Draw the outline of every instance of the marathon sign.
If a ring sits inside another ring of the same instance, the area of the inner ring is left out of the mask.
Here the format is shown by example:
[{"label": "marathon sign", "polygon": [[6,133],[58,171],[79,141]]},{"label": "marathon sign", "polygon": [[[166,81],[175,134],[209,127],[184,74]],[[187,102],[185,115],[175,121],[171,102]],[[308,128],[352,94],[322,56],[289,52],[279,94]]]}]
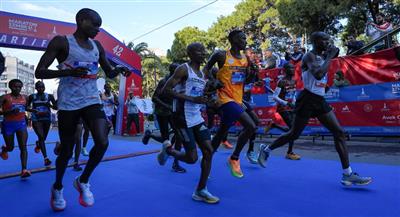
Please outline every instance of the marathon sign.
[{"label": "marathon sign", "polygon": [[[76,24],[52,20],[0,11],[0,47],[6,47],[35,50],[45,50],[52,38],[58,35],[66,35],[74,33],[76,29]],[[120,86],[119,103],[123,106],[128,94],[128,88],[135,84],[137,88],[132,89],[135,96],[142,96],[141,79],[141,60],[140,56],[126,46],[102,28],[95,39],[101,42],[106,52],[107,58],[115,65],[121,65],[126,67],[133,72],[130,77],[121,79]],[[125,109],[121,106],[118,111],[117,120],[117,132],[121,133],[121,128],[127,113]]]}]

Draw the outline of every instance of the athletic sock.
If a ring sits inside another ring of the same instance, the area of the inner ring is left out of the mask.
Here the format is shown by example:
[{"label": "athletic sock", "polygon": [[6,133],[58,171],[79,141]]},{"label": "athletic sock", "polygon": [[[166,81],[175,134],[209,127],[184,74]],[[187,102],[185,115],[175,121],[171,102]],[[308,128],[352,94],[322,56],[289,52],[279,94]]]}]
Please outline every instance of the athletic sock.
[{"label": "athletic sock", "polygon": [[343,173],[346,175],[350,175],[352,172],[352,170],[350,166],[348,168],[344,169],[343,168]]}]

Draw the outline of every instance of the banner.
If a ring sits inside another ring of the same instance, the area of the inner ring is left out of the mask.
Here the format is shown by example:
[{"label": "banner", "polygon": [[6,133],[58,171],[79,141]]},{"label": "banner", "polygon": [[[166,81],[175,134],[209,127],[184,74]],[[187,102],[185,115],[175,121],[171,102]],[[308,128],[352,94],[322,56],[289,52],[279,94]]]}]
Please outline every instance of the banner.
[{"label": "banner", "polygon": [[[337,58],[333,60],[329,68],[328,77],[328,84],[332,86],[334,74],[339,70],[343,72],[352,85],[347,87],[339,88],[332,87],[326,94],[325,98],[332,107],[339,121],[346,132],[355,135],[377,135],[400,136],[400,74],[399,47],[359,56],[346,56]],[[267,92],[265,87],[253,87],[252,92],[252,102],[256,112],[259,116],[262,128],[266,126],[272,121],[282,125],[285,125],[280,116],[276,111],[276,104],[273,99],[272,94]],[[275,90],[278,80],[284,76],[283,69],[277,68],[270,70],[261,70],[258,76],[264,80],[264,84]],[[328,134],[328,131],[315,119],[310,119],[309,124],[304,131],[302,135]],[[301,62],[295,66],[295,79],[297,82],[298,93],[303,88],[303,84],[301,80]],[[281,131],[274,129],[270,133],[277,134],[283,133]]]}]

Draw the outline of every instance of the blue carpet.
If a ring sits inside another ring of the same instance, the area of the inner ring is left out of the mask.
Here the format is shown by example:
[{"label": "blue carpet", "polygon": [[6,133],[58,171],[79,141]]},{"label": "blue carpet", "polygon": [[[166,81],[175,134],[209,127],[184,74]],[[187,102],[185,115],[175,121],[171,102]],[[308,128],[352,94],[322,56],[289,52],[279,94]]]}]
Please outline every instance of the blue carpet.
[{"label": "blue carpet", "polygon": [[[35,174],[26,181],[22,181],[18,178],[12,178],[0,180],[1,216],[81,216],[85,217],[110,216],[169,216],[173,217],[194,216],[252,216],[353,216],[400,216],[400,167],[357,163],[352,164],[353,170],[363,175],[373,176],[374,180],[370,186],[346,188],[340,185],[341,169],[339,161],[334,161],[303,159],[299,161],[289,161],[279,157],[272,157],[268,163],[268,167],[264,169],[250,164],[242,158],[242,168],[245,175],[244,179],[238,179],[231,176],[226,165],[226,160],[230,153],[220,151],[215,155],[212,173],[208,185],[208,189],[222,200],[219,204],[213,205],[192,201],[191,195],[196,186],[200,168],[199,164],[191,165],[181,164],[189,171],[185,174],[178,174],[171,172],[172,158],[163,168],[157,164],[155,154],[101,163],[91,178],[92,189],[95,195],[96,201],[94,207],[88,208],[81,207],[78,202],[78,194],[72,186],[73,178],[79,174],[68,168],[64,180],[65,188],[64,192],[67,203],[67,208],[64,212],[54,213],[49,207],[50,188],[55,176],[55,172],[51,171]],[[145,146],[135,143],[127,145],[123,141],[113,140],[111,144],[121,144],[110,147],[110,151],[107,155],[118,153],[123,149],[127,153],[135,150],[153,149],[160,146]],[[1,170],[7,161],[3,161],[0,165]]]}]

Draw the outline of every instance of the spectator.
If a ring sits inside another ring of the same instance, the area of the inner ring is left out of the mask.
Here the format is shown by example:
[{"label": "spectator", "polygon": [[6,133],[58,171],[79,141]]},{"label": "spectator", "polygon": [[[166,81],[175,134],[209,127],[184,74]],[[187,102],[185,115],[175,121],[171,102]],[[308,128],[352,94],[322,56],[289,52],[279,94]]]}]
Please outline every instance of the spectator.
[{"label": "spectator", "polygon": [[139,116],[139,110],[136,104],[135,99],[132,92],[130,92],[129,95],[128,99],[126,100],[125,105],[127,105],[127,110],[128,114],[127,121],[127,127],[126,131],[124,135],[127,136],[129,133],[131,129],[132,120],[133,121],[134,121],[136,133],[135,136],[140,135]]},{"label": "spectator", "polygon": [[364,42],[363,41],[359,41],[354,38],[354,36],[349,36],[347,41],[345,45],[346,47],[347,45],[347,51],[346,55],[348,55],[360,49],[364,46]]},{"label": "spectator", "polygon": [[385,20],[385,17],[383,13],[378,13],[376,16],[376,23],[370,22],[367,23],[366,32],[367,36],[368,36],[372,39],[370,40],[375,40],[382,36],[383,35],[391,31],[393,28],[392,24]]},{"label": "spectator", "polygon": [[268,48],[268,49],[264,51],[265,60],[263,61],[262,68],[267,69],[272,69],[278,67],[280,64],[280,59],[279,55],[275,54],[274,53],[272,48]]},{"label": "spectator", "polygon": [[344,73],[340,70],[336,72],[335,75],[333,83],[334,83],[333,86],[336,87],[345,87],[351,85],[351,83],[344,77]]},{"label": "spectator", "polygon": [[291,53],[289,49],[285,52],[285,60],[290,62],[292,65],[296,65],[299,62],[301,62],[303,56],[303,52],[300,49],[300,48],[299,44],[295,44],[293,48],[293,53]]},{"label": "spectator", "polygon": [[1,52],[0,53],[0,75],[4,72],[5,68],[5,59]]}]

